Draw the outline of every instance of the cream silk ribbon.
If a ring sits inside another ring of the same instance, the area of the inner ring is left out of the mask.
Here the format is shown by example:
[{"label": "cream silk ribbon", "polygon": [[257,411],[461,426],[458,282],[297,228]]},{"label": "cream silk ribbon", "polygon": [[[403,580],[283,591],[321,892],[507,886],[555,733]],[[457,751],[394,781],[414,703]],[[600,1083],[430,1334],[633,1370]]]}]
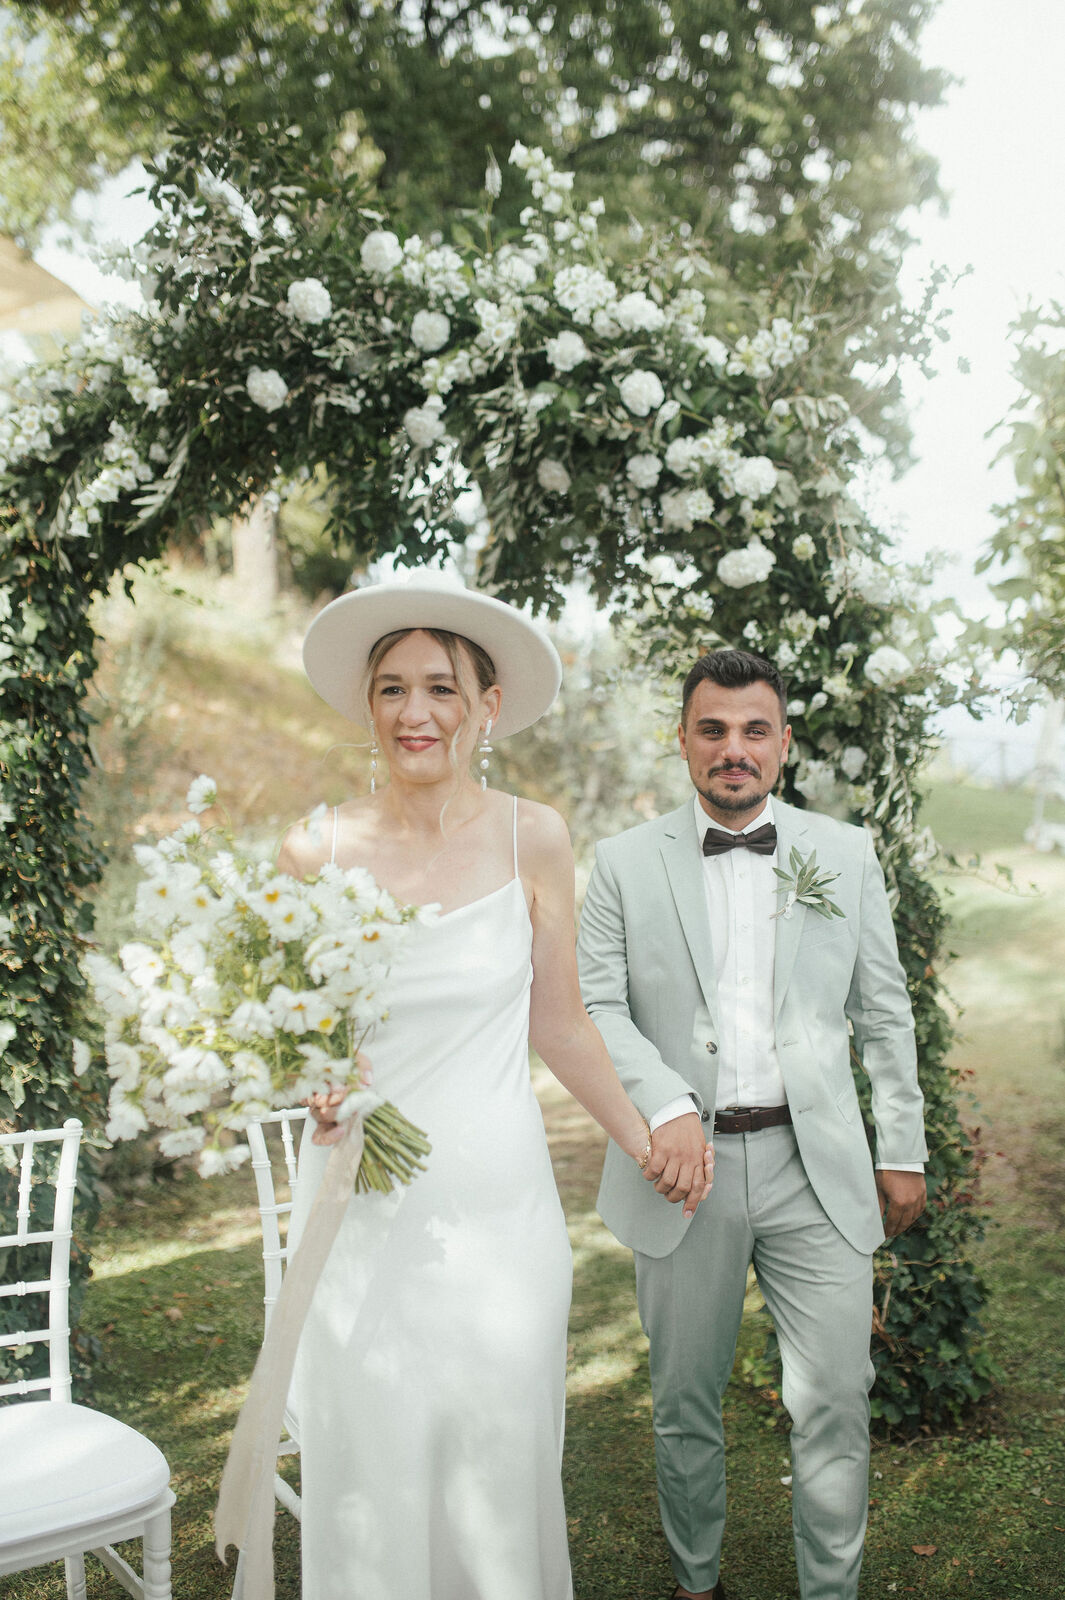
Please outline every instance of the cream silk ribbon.
[{"label": "cream silk ribbon", "polygon": [[274,1600],[273,1530],[274,1524],[274,1481],[278,1446],[298,1343],[314,1290],[353,1194],[364,1146],[363,1118],[373,1108],[367,1107],[351,1119],[349,1131],[332,1149],[300,1243],[289,1261],[268,1331],[255,1366],[249,1391],[237,1422],[223,1475],[215,1515],[216,1553],[225,1564],[227,1546],[236,1545],[243,1553],[243,1600]]}]

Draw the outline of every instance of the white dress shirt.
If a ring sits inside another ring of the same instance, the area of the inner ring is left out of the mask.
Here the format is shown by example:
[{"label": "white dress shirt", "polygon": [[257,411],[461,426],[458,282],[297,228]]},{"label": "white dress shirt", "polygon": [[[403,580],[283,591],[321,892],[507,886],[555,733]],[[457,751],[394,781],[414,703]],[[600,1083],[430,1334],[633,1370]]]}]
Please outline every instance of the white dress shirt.
[{"label": "white dress shirt", "polygon": [[[775,931],[774,914],[777,910],[776,852],[768,856],[741,847],[701,858],[718,997],[719,1051],[716,1110],[731,1107],[770,1107],[786,1104],[787,1097],[776,1048],[774,1014]],[[651,1132],[667,1122],[698,1109],[690,1096],[679,1096],[659,1109],[650,1119]],[[738,832],[749,832],[774,822],[772,797],[768,797],[761,811]],[[693,796],[697,836],[701,842],[708,827],[720,826],[707,815],[696,792]],[[899,1163],[893,1170],[923,1171],[923,1163]]]}]

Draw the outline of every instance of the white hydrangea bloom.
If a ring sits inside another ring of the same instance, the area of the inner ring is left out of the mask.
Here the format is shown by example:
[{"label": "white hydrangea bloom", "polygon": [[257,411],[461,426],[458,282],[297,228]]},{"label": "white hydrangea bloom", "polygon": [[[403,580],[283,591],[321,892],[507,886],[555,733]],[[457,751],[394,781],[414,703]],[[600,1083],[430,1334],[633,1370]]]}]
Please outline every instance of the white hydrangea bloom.
[{"label": "white hydrangea bloom", "polygon": [[373,230],[365,238],[360,249],[360,259],[364,270],[376,276],[385,276],[391,273],[404,258],[404,249],[395,233],[387,230]]},{"label": "white hydrangea bloom", "polygon": [[547,339],[545,345],[548,360],[557,372],[569,372],[589,358],[590,353],[582,337],[573,330],[565,330],[556,337]]},{"label": "white hydrangea bloom", "polygon": [[776,563],[775,555],[757,537],[753,537],[744,548],[730,551],[718,562],[717,575],[720,581],[731,587],[738,588],[764,581]]},{"label": "white hydrangea bloom", "polygon": [[440,349],[447,341],[450,335],[450,319],[446,314],[422,309],[415,313],[411,326],[411,340],[416,348],[427,353]]},{"label": "white hydrangea bloom", "polygon": [[655,373],[646,369],[637,368],[627,373],[618,386],[622,401],[626,407],[633,415],[642,417],[648,415],[659,407],[665,398],[665,394],[661,381]]},{"label": "white hydrangea bloom", "polygon": [[629,458],[626,467],[627,478],[640,490],[649,490],[654,488],[658,481],[662,470],[662,460],[654,453],[640,453]]},{"label": "white hydrangea bloom", "polygon": [[276,369],[261,369],[254,365],[250,370],[246,382],[247,391],[251,401],[265,410],[271,412],[283,406],[289,393],[288,386]]},{"label": "white hydrangea bloom", "polygon": [[537,467],[537,479],[541,487],[551,493],[566,494],[569,490],[571,483],[570,475],[562,462],[552,458],[542,458]]},{"label": "white hydrangea bloom", "polygon": [[855,781],[864,769],[867,761],[867,754],[865,750],[855,746],[847,746],[843,751],[839,760],[840,768],[851,782]]},{"label": "white hydrangea bloom", "polygon": [[294,281],[288,288],[287,297],[288,308],[297,320],[309,325],[318,325],[328,320],[332,313],[332,300],[328,290],[317,278],[307,278]]},{"label": "white hydrangea bloom", "polygon": [[912,672],[912,665],[908,658],[900,651],[891,646],[882,645],[869,656],[864,667],[864,674],[876,687],[885,687],[900,682]]}]

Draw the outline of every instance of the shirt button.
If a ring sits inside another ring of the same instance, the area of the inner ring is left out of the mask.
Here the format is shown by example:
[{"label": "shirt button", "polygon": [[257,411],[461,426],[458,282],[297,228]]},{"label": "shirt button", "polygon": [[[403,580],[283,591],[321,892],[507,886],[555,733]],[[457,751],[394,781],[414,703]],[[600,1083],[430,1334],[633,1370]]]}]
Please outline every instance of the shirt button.
[{"label": "shirt button", "polygon": [[716,1042],[712,1041],[707,1041],[706,1046],[707,1051],[712,1055],[716,1054],[718,1050]]},{"label": "shirt button", "polygon": [[705,1123],[710,1121],[710,1111],[704,1110],[701,1114],[701,1120]]}]

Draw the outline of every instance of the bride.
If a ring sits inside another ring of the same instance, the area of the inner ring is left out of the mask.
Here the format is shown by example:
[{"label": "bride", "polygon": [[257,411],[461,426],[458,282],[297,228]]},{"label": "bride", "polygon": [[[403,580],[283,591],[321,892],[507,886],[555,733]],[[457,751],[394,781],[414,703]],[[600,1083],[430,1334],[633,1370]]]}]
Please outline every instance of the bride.
[{"label": "bride", "polygon": [[[528,1044],[667,1198],[693,1211],[709,1190],[709,1162],[685,1168],[653,1158],[648,1123],[628,1098],[580,1001],[575,965],[573,864],[566,826],[552,808],[499,792],[469,774],[472,762],[487,767],[491,741],[528,726],[548,709],[558,692],[562,667],[551,643],[521,613],[487,596],[422,580],[366,587],[332,602],[311,625],[303,653],[310,680],[327,702],[371,729],[372,793],[337,806],[322,830],[300,823],[285,839],[279,866],[298,878],[317,872],[326,860],[366,869],[400,901],[437,904],[439,916],[411,935],[395,973],[390,1016],[369,1046],[376,1088],[422,1128],[433,1146],[426,1170],[405,1189],[353,1198],[315,1292],[300,1343],[292,1394],[303,1472],[303,1593],[306,1600],[567,1600],[572,1592],[560,1474],[571,1261],[566,1231],[528,1068]],[[335,1095],[312,1105],[316,1128],[303,1142],[293,1239],[300,1235],[337,1129]],[[387,785],[376,781],[378,760],[390,769]]]}]

